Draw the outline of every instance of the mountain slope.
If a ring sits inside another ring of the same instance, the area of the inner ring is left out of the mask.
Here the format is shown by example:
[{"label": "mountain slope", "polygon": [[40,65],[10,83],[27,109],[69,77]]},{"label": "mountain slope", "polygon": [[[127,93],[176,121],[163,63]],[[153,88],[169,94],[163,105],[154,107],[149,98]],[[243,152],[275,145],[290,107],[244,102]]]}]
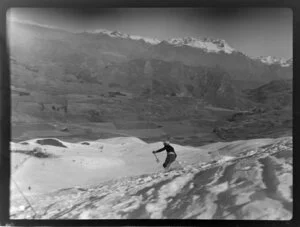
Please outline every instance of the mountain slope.
[{"label": "mountain slope", "polygon": [[279,65],[268,65],[256,60],[252,59],[240,52],[235,51],[230,54],[223,51],[217,52],[208,52],[202,49],[196,48],[191,47],[186,45],[173,47],[173,45],[164,41],[159,44],[151,47],[149,54],[149,57],[161,59],[167,61],[178,61],[182,62],[187,65],[215,67],[216,65],[220,67],[226,71],[231,75],[232,79],[241,79],[245,81],[256,81],[265,82],[276,79],[283,78],[292,78],[292,66],[286,67],[282,67]]},{"label": "mountain slope", "polygon": [[293,80],[274,80],[255,89],[250,89],[245,91],[249,99],[255,102],[265,104],[265,105],[277,108],[282,108],[288,106],[292,107],[292,91],[293,89],[292,84]]},{"label": "mountain slope", "polygon": [[257,88],[245,90],[245,97],[249,100],[251,100],[256,107],[249,111],[235,113],[221,126],[215,126],[214,132],[222,139],[229,141],[237,139],[264,138],[283,136],[291,136],[292,134],[293,121],[292,110],[292,103],[293,99],[292,94],[293,87],[292,86],[292,80],[274,80]]},{"label": "mountain slope", "polygon": [[292,78],[292,68],[291,59],[285,63],[284,68],[279,64],[266,64],[259,60],[251,58],[229,46],[224,40],[212,39],[208,38],[200,39],[191,38],[175,39],[160,42],[155,39],[145,38],[137,36],[132,36],[118,32],[104,31],[96,33],[87,32],[75,33],[35,25],[16,22],[12,22],[9,27],[10,35],[10,48],[12,56],[20,60],[30,63],[37,62],[50,62],[64,65],[66,73],[73,73],[85,69],[97,77],[101,71],[112,63],[125,62],[134,59],[158,59],[171,62],[180,62],[186,65],[191,66],[219,67],[226,71],[232,79],[237,80],[267,82],[271,80],[283,78],[288,79]]},{"label": "mountain slope", "polygon": [[220,68],[198,67],[185,65],[179,62],[168,62],[160,60],[150,59],[152,60],[138,59],[124,63],[114,64],[108,67],[103,71],[102,82],[110,84],[113,84],[129,91],[133,91],[140,94],[148,96],[157,96],[162,95],[182,97],[191,97],[200,98],[210,104],[217,106],[231,108],[237,107],[244,108],[251,105],[251,103],[245,99],[244,99],[239,90],[234,85],[228,73]]}]

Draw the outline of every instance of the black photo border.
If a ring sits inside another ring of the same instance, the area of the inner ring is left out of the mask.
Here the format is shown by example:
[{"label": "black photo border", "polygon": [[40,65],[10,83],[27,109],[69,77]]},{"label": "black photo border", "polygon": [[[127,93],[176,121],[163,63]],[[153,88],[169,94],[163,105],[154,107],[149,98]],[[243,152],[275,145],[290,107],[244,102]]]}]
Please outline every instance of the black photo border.
[{"label": "black photo border", "polygon": [[[25,226],[128,226],[228,226],[232,227],[237,226],[300,226],[299,198],[297,193],[299,189],[297,181],[297,176],[299,176],[299,167],[296,162],[300,159],[297,150],[300,139],[297,127],[300,111],[300,104],[297,100],[298,95],[297,86],[299,83],[298,72],[300,72],[297,62],[297,55],[300,45],[296,42],[299,40],[300,20],[300,1],[294,0],[191,0],[109,0],[5,0],[0,2],[0,117],[1,134],[0,141],[0,225]],[[10,81],[9,58],[7,43],[6,24],[6,14],[9,9],[15,7],[50,8],[124,8],[155,7],[159,8],[170,7],[202,7],[225,8],[290,8],[293,12],[293,106],[293,158],[294,162],[293,169],[293,192],[293,211],[293,216],[292,220],[286,221],[255,221],[249,220],[243,221],[233,220],[179,220],[175,219],[161,220],[128,219],[116,220],[18,220],[14,219],[10,220],[9,212],[10,194],[10,155],[9,144],[11,132],[10,118],[11,114]]]}]

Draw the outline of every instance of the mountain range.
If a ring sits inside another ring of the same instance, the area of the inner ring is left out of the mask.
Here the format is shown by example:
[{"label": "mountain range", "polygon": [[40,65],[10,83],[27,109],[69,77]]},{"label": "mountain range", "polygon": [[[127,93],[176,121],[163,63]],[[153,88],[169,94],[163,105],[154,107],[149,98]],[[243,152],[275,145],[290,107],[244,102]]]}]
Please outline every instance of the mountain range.
[{"label": "mountain range", "polygon": [[288,79],[292,78],[292,59],[285,60],[280,58],[272,57],[260,57],[256,58],[250,57],[239,51],[231,47],[225,40],[208,38],[194,38],[190,37],[180,38],[176,38],[160,41],[154,38],[147,38],[140,36],[130,35],[116,31],[110,31],[103,29],[92,31],[79,32],[75,33],[28,23],[12,22],[10,28],[10,40],[11,54],[16,57],[26,59],[33,59],[39,61],[58,61],[62,63],[72,63],[76,65],[84,63],[88,64],[89,68],[98,71],[108,65],[118,62],[126,62],[133,59],[157,59],[169,62],[180,62],[188,66],[219,67],[228,72],[231,78],[235,80],[244,80],[251,81],[268,82],[274,79]]},{"label": "mountain range", "polygon": [[[166,40],[161,41],[155,38],[152,38],[134,35],[125,34],[118,31],[111,31],[104,29],[96,29],[98,30],[88,31],[85,33],[100,34],[104,34],[109,36],[113,38],[120,38],[136,40],[141,40],[145,42],[150,44],[155,45],[159,44],[163,42],[167,42],[175,47],[189,46],[193,48],[198,48],[203,50],[207,52],[213,52],[215,53],[224,52],[228,54],[232,54],[234,52],[239,52],[230,46],[225,40],[221,39],[215,39],[206,37],[204,38],[185,37],[183,38],[173,38]],[[267,56],[260,56],[258,57],[252,57],[252,59],[257,60],[261,62],[269,65],[278,64],[283,67],[288,67],[292,65],[292,58],[288,59],[281,58],[277,57]]]},{"label": "mountain range", "polygon": [[246,109],[254,106],[260,102],[248,96],[244,91],[262,86],[272,81],[285,80],[291,80],[293,76],[293,59],[285,60],[274,57],[263,57],[253,58],[231,47],[225,40],[208,38],[194,38],[190,37],[169,39],[161,41],[154,38],[150,38],[102,29],[93,31],[73,32],[37,24],[13,21],[9,25],[9,47],[11,58],[11,67],[12,85],[18,88],[25,88],[32,91],[44,91],[54,94],[79,93],[91,93],[100,95],[102,91],[125,92],[138,96],[194,97],[214,106],[233,109],[237,108]]}]

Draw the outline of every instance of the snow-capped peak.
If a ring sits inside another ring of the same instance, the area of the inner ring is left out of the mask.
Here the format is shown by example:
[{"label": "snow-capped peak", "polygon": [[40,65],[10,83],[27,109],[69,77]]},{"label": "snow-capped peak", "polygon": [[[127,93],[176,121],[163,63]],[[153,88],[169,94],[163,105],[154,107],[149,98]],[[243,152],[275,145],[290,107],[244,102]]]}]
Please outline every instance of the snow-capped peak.
[{"label": "snow-capped peak", "polygon": [[130,35],[130,38],[136,40],[143,40],[148,43],[153,44],[157,44],[161,42],[160,40],[153,38],[146,37],[134,35]]},{"label": "snow-capped peak", "polygon": [[86,31],[87,33],[98,34],[105,34],[115,38],[129,38],[129,35],[128,34],[122,33],[118,31],[112,31],[104,29],[95,29],[97,30],[92,30]]},{"label": "snow-capped peak", "polygon": [[198,48],[202,49],[208,52],[218,52],[223,51],[226,53],[230,54],[236,50],[231,47],[230,47],[228,43],[224,40],[220,39],[204,38],[198,39],[191,37],[185,37],[183,38],[173,38],[168,40],[167,42],[173,45],[177,46],[181,46],[186,45],[191,47]]},{"label": "snow-capped peak", "polygon": [[278,64],[282,66],[283,67],[287,67],[291,65],[292,63],[293,65],[293,60],[292,58],[288,60],[287,60],[283,58],[268,56],[261,56],[257,58],[255,58],[255,59],[260,61],[265,64],[269,65]]},{"label": "snow-capped peak", "polygon": [[153,38],[146,37],[134,35],[131,35],[117,31],[112,31],[104,29],[96,29],[98,30],[86,31],[87,33],[98,34],[105,34],[111,37],[116,38],[124,38],[136,40],[144,40],[146,42],[154,45],[160,43],[160,40]]}]

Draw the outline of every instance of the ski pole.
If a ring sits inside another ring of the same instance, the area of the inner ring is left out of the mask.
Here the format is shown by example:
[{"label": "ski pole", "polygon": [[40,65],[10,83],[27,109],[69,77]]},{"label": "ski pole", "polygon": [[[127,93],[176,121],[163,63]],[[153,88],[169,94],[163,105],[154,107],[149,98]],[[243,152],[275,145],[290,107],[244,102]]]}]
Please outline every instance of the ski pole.
[{"label": "ski pole", "polygon": [[159,160],[155,153],[152,154],[155,156],[157,164],[158,162],[159,164]]}]

